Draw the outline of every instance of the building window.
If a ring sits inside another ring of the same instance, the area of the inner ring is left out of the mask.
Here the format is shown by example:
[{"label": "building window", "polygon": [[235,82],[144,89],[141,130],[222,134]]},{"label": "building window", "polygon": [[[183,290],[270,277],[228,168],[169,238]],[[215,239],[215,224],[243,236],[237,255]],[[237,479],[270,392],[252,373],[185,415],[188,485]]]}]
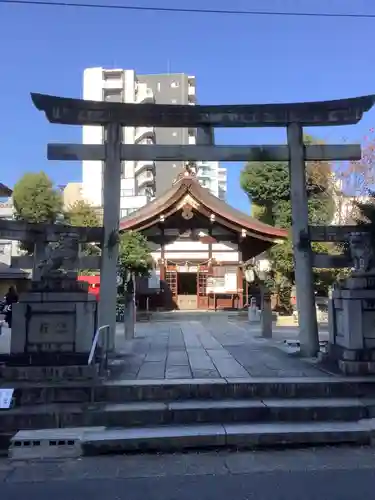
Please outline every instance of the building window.
[{"label": "building window", "polygon": [[120,216],[121,214],[121,218],[128,216],[137,210],[137,208],[123,208],[125,209],[121,209]]},{"label": "building window", "polygon": [[161,88],[161,84],[159,81],[157,84],[157,89],[160,93]]},{"label": "building window", "polygon": [[211,169],[208,167],[200,167],[198,171],[198,175],[204,177],[210,177],[211,175]]},{"label": "building window", "polygon": [[123,91],[120,89],[103,89],[103,101],[108,102],[113,102],[118,103],[123,102]]},{"label": "building window", "polygon": [[121,197],[130,197],[134,196],[134,190],[132,189],[122,189],[121,192]]},{"label": "building window", "polygon": [[103,80],[118,80],[122,79],[123,73],[122,71],[103,71]]},{"label": "building window", "polygon": [[179,83],[175,81],[174,80],[171,84],[172,89],[173,88],[177,88],[179,87]]},{"label": "building window", "polygon": [[7,243],[0,243],[0,255],[4,255],[8,253],[9,251],[10,245]]}]

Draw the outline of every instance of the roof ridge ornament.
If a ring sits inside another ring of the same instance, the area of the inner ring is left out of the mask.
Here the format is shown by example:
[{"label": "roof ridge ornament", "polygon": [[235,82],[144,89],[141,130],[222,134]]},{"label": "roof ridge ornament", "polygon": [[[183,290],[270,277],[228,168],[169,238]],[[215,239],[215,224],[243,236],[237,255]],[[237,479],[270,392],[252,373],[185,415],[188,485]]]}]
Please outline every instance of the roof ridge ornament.
[{"label": "roof ridge ornament", "polygon": [[174,185],[182,180],[182,179],[187,178],[196,179],[197,175],[195,162],[187,162],[185,165],[185,169],[177,175],[172,185]]}]

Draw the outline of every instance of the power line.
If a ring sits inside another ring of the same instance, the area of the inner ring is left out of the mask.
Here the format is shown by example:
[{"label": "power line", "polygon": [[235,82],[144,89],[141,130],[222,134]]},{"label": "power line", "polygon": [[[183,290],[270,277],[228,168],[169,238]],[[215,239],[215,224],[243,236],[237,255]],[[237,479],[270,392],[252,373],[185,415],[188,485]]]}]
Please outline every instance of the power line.
[{"label": "power line", "polygon": [[69,7],[114,10],[141,11],[175,13],[210,14],[225,15],[237,15],[260,16],[306,17],[327,18],[340,18],[375,19],[375,14],[336,13],[320,12],[294,12],[272,11],[233,10],[221,9],[179,8],[181,7],[154,7],[110,4],[102,4],[58,1],[54,2],[46,0],[0,0],[0,4],[58,7]]}]

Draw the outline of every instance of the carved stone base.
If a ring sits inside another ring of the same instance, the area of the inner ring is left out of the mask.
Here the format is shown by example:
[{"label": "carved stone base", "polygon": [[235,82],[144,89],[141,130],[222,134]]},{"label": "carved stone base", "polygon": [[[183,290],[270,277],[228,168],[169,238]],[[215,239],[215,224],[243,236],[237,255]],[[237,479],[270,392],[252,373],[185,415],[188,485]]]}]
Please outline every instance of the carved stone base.
[{"label": "carved stone base", "polygon": [[329,345],[328,351],[330,358],[337,361],[342,360],[342,361],[359,362],[370,362],[375,361],[375,349],[348,349],[341,346],[337,345]]},{"label": "carved stone base", "polygon": [[[96,328],[96,322],[97,302],[94,296],[82,291],[73,290],[33,291],[21,295],[19,303],[15,304],[13,310],[13,321],[11,339],[11,354],[31,356],[32,360],[44,359],[52,359],[49,363],[53,365],[58,364],[55,359],[73,359],[82,354],[85,358],[86,365]],[[68,362],[68,364],[77,364],[77,362]],[[45,360],[43,364],[48,364]]]},{"label": "carved stone base", "polygon": [[374,375],[375,373],[375,361],[355,361],[339,360],[338,365],[339,369],[343,374],[351,376]]},{"label": "carved stone base", "polygon": [[375,374],[375,349],[349,349],[336,345],[329,345],[328,358],[329,360],[334,362],[342,373],[346,375],[364,375]]},{"label": "carved stone base", "polygon": [[52,365],[48,366],[24,366],[4,365],[0,366],[0,380],[10,382],[17,381],[40,382],[49,382],[53,381],[57,382],[93,380],[93,381],[97,379],[99,375],[99,364],[93,364],[89,366],[86,364],[84,365],[73,365],[65,366],[61,365],[57,366]]},{"label": "carved stone base", "polygon": [[88,361],[88,354],[84,353],[35,352],[36,353],[22,353],[0,354],[0,364],[8,366],[17,367],[38,366],[36,367],[57,366],[68,366],[87,365]]}]

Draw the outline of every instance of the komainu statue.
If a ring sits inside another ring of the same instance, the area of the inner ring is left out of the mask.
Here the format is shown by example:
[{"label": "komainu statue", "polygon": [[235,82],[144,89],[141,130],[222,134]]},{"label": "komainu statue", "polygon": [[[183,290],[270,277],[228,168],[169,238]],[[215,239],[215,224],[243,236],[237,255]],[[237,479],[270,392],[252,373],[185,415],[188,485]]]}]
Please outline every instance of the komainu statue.
[{"label": "komainu statue", "polygon": [[366,274],[374,272],[375,274],[375,267],[374,250],[373,250],[371,234],[367,233],[355,232],[356,233],[351,233],[349,239],[350,253],[353,263],[354,273],[366,273]]},{"label": "komainu statue", "polygon": [[46,248],[46,258],[41,261],[38,265],[40,272],[41,280],[52,277],[63,276],[67,274],[64,269],[64,265],[69,264],[70,269],[74,268],[74,264],[77,260],[79,251],[79,238],[77,234],[73,233],[61,233],[59,240],[55,243],[50,243]]}]

